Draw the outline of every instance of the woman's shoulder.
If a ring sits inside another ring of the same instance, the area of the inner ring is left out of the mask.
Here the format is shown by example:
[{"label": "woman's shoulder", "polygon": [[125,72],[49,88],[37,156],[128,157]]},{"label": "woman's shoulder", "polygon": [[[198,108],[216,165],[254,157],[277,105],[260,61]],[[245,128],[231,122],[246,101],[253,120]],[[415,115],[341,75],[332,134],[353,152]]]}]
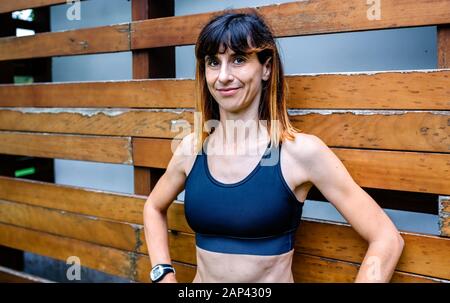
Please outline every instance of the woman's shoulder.
[{"label": "woman's shoulder", "polygon": [[190,133],[183,138],[176,149],[175,154],[174,152],[174,157],[178,157],[180,166],[182,167],[185,174],[187,176],[192,168],[196,158],[197,154],[198,154],[195,149],[195,133]]},{"label": "woman's shoulder", "polygon": [[283,141],[283,146],[288,154],[293,158],[303,163],[308,162],[315,156],[320,153],[328,149],[327,145],[318,137],[316,135],[299,132],[294,135],[294,140],[287,140]]}]

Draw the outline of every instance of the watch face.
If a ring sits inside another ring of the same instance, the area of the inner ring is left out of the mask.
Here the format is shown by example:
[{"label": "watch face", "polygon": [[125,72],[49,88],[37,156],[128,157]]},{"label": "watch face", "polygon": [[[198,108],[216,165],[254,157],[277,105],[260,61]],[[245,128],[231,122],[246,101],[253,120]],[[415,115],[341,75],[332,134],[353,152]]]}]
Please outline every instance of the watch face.
[{"label": "watch face", "polygon": [[162,273],[161,267],[159,266],[155,267],[151,272],[151,276],[152,280],[155,280],[159,278],[159,277]]}]

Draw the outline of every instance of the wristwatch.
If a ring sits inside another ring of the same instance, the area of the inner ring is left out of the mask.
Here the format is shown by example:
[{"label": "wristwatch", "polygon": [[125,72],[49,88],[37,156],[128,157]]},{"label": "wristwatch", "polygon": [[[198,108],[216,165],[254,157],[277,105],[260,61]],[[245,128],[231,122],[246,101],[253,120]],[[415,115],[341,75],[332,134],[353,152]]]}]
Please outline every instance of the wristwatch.
[{"label": "wristwatch", "polygon": [[170,264],[156,264],[152,269],[150,273],[150,278],[152,282],[157,282],[164,278],[165,275],[171,272],[173,272],[175,275],[175,268]]}]

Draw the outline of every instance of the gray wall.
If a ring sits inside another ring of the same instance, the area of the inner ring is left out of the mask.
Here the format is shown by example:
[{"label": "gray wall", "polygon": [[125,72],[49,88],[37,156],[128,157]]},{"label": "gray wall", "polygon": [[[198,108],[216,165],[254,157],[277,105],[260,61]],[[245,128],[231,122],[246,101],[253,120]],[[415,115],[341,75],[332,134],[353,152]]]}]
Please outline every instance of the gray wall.
[{"label": "gray wall", "polygon": [[[433,69],[437,67],[436,44],[436,27],[430,27],[401,29],[283,38],[277,40],[287,74],[345,72],[415,69]],[[132,78],[132,60],[130,52],[53,58],[53,65],[52,69],[54,82],[76,81],[121,80]],[[133,170],[131,166],[55,159],[56,183],[129,193],[133,192]],[[67,5],[54,6],[51,10],[51,31],[57,31],[129,22],[131,18],[131,6],[128,0],[91,0],[81,2],[81,21],[69,21],[66,17]],[[202,0],[190,1],[177,0],[175,7],[176,15],[184,15],[233,8],[271,4],[275,1],[211,1]],[[399,229],[434,234],[438,234],[437,216],[400,211],[385,210]],[[176,77],[181,78],[194,78],[195,64],[193,46],[176,47]],[[342,217],[331,204],[307,200],[304,210],[304,217],[318,218],[345,222]],[[85,281],[120,281],[120,280],[85,269]],[[44,262],[57,262],[39,258],[29,254],[29,267]],[[65,279],[61,272],[67,266],[58,262],[60,268],[54,279]],[[45,270],[48,266],[34,266],[35,270]],[[178,198],[184,199],[184,191]],[[276,1],[278,4],[291,1]]]}]

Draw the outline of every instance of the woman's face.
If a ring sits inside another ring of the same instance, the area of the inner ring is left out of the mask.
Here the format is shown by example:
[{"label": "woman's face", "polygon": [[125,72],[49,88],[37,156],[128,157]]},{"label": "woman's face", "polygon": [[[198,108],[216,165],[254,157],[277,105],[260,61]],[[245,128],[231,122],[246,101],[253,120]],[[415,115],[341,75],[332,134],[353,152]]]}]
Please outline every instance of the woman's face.
[{"label": "woman's face", "polygon": [[256,53],[241,55],[237,55],[231,49],[227,48],[226,52],[222,54],[218,53],[213,57],[206,56],[205,61],[205,73],[207,85],[210,93],[222,109],[231,112],[238,112],[247,107],[254,102],[258,102],[261,96],[262,86],[262,80],[269,80],[270,68],[269,59],[263,66],[258,60]]}]

